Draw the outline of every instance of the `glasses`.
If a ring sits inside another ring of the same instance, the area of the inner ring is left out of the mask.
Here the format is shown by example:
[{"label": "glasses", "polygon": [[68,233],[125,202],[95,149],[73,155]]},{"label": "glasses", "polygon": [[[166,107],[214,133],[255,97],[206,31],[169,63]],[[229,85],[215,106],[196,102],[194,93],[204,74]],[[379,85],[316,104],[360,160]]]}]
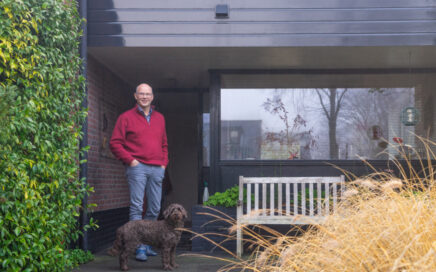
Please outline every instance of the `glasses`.
[{"label": "glasses", "polygon": [[137,96],[142,97],[150,97],[154,95],[151,93],[136,93]]}]

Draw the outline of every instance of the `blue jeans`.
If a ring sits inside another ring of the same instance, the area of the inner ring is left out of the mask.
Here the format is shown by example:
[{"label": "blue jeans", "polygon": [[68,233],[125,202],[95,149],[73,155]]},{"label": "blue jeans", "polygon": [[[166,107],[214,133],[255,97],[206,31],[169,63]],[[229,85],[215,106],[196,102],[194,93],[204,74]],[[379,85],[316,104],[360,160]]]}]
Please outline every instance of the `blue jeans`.
[{"label": "blue jeans", "polygon": [[147,210],[144,219],[156,220],[159,214],[161,201],[162,189],[162,183],[165,171],[161,166],[149,165],[141,163],[135,167],[128,166],[126,171],[130,192],[130,207],[129,218],[131,221],[136,220],[141,220],[143,207],[144,193],[147,195]]}]

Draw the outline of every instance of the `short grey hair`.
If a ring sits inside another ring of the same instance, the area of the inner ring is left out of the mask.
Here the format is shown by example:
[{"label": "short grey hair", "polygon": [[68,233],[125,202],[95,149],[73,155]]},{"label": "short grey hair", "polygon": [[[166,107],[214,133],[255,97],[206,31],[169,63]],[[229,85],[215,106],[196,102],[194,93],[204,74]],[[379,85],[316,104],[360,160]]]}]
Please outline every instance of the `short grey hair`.
[{"label": "short grey hair", "polygon": [[135,92],[137,93],[140,86],[145,85],[149,87],[152,91],[153,95],[154,93],[153,88],[151,87],[152,86],[146,83],[141,83],[136,87]]}]

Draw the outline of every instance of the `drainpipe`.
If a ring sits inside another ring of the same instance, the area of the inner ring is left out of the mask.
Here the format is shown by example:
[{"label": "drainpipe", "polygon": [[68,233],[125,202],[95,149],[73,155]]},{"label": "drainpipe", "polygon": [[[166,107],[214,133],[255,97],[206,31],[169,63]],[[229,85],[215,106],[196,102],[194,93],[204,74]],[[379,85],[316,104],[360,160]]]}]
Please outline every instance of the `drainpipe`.
[{"label": "drainpipe", "polygon": [[[87,109],[88,105],[87,74],[87,8],[87,0],[79,0],[79,7],[80,17],[86,21],[82,23],[82,29],[83,33],[80,46],[80,56],[83,62],[82,65],[82,75],[85,79],[84,100],[83,98],[82,107],[83,109]],[[80,243],[80,247],[84,250],[88,250],[88,231],[83,228],[89,223],[88,216],[87,206],[88,202],[88,197],[86,192],[82,201],[82,209],[80,217],[80,228],[82,232],[82,235]],[[80,153],[80,161],[85,160],[86,163],[80,164],[79,178],[84,180],[84,186],[88,185],[87,184],[88,170],[88,152]],[[88,145],[88,117],[86,117],[82,125],[83,138],[80,141],[80,150]]]}]

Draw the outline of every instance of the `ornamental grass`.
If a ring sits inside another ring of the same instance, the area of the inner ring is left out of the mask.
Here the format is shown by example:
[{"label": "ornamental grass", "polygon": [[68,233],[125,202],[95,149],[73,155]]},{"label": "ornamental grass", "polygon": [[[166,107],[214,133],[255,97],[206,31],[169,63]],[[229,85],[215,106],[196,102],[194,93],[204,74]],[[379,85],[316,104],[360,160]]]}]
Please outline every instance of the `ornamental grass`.
[{"label": "ornamental grass", "polygon": [[343,194],[337,211],[329,216],[324,224],[317,226],[312,226],[299,237],[283,235],[263,226],[258,226],[270,235],[260,235],[244,226],[245,243],[254,249],[250,256],[240,259],[233,255],[227,266],[223,267],[221,271],[365,271],[436,271],[436,196],[435,175],[433,162],[436,158],[434,152],[436,143],[421,138],[424,152],[420,154],[415,153],[412,161],[410,150],[405,154],[402,147],[398,147],[400,156],[390,161],[397,175],[387,171],[380,172],[373,168],[374,172],[366,177],[359,178],[349,173],[345,173],[352,182],[347,183],[347,188]]}]

